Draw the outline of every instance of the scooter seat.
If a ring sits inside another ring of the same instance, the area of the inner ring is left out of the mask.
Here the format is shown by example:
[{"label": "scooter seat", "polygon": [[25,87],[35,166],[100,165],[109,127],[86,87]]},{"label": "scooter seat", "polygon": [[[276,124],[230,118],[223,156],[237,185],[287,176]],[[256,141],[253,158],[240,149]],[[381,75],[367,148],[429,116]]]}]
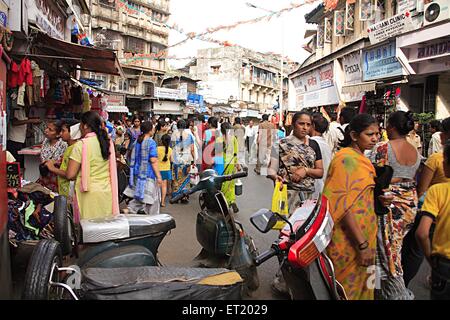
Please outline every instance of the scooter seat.
[{"label": "scooter seat", "polygon": [[207,300],[240,299],[243,280],[237,272],[222,268],[203,268],[169,267],[146,266],[144,267],[116,268],[88,268],[83,270],[83,281],[82,288],[85,298],[90,299],[111,300],[109,299],[132,300],[179,300],[183,299],[198,300]]},{"label": "scooter seat", "polygon": [[141,236],[156,235],[163,233],[166,233],[175,227],[175,221],[171,215],[163,214],[148,216],[150,215],[120,214],[118,216],[109,218],[95,219],[84,219],[80,221],[82,232],[82,243],[95,243]]}]

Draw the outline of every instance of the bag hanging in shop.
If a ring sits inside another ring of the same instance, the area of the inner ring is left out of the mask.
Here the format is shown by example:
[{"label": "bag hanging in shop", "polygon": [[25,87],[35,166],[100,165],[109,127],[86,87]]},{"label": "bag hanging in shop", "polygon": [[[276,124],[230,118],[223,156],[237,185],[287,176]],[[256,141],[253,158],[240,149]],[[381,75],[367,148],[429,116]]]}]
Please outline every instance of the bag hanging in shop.
[{"label": "bag hanging in shop", "polygon": [[[280,191],[280,186],[281,182],[277,181],[274,190],[272,200],[272,209],[271,207],[272,212],[276,212],[288,218],[289,214],[288,205],[288,199],[287,184],[283,184],[283,187]],[[284,227],[285,223],[284,221],[278,221],[272,229],[276,230],[280,230]]]}]

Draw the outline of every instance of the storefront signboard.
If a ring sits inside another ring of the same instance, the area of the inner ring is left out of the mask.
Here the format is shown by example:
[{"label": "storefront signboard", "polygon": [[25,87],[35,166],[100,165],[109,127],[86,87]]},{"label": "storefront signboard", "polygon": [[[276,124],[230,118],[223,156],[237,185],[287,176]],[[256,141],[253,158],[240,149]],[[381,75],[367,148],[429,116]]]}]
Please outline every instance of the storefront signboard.
[{"label": "storefront signboard", "polygon": [[421,44],[411,49],[410,60],[419,60],[433,58],[440,56],[450,55],[450,38],[449,37],[445,38],[442,38],[432,42]]},{"label": "storefront signboard", "polygon": [[362,81],[361,55],[358,51],[357,53],[353,53],[345,56],[343,58],[343,66],[345,77],[345,83],[348,84],[358,83]]},{"label": "storefront signboard", "polygon": [[414,27],[411,14],[408,10],[401,13],[379,22],[369,26],[367,32],[368,30],[369,37],[371,44],[376,44],[383,41],[395,36],[409,31],[414,30]]},{"label": "storefront signboard", "polygon": [[41,29],[47,33],[52,37],[62,40],[64,40],[65,26],[65,21],[66,19],[64,14],[56,5],[54,1],[48,0],[33,0],[29,2],[34,4],[30,6],[28,15],[29,19],[35,22]]},{"label": "storefront signboard", "polygon": [[402,75],[403,73],[402,67],[396,57],[396,47],[395,42],[389,42],[389,43],[366,50],[363,51],[362,64],[363,62],[363,81],[368,81],[373,80],[393,77]]},{"label": "storefront signboard", "polygon": [[337,104],[339,103],[339,99],[337,93],[336,86],[332,86],[327,88],[322,89],[312,92],[304,94],[304,98],[303,105],[304,108],[314,107]]},{"label": "storefront signboard", "polygon": [[107,102],[107,106],[124,106],[125,104],[125,95],[109,94],[107,95],[106,96]]},{"label": "storefront signboard", "polygon": [[186,100],[187,98],[187,92],[183,90],[159,87],[155,87],[155,91],[154,94],[156,98],[166,99],[179,100]]}]

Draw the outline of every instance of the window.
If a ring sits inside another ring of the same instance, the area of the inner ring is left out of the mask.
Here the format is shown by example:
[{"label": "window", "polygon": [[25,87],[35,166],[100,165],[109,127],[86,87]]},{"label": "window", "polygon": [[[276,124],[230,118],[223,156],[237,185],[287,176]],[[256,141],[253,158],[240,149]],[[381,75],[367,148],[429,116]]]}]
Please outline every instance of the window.
[{"label": "window", "polygon": [[375,0],[376,5],[375,10],[374,16],[375,22],[379,22],[385,19],[385,13],[386,9],[385,4],[385,0]]},{"label": "window", "polygon": [[129,89],[129,80],[127,79],[120,79],[119,82],[119,91],[123,91],[127,92]]},{"label": "window", "polygon": [[90,79],[98,81],[98,87],[105,89],[107,89],[107,76],[105,75],[98,74],[94,73],[90,73]]},{"label": "window", "polygon": [[149,82],[145,82],[143,83],[144,89],[144,95],[151,96],[155,95],[154,94],[154,84]]},{"label": "window", "polygon": [[211,72],[214,74],[219,74],[220,70],[220,66],[211,66]]},{"label": "window", "polygon": [[129,52],[138,53],[145,53],[145,41],[132,37],[128,37],[125,42],[125,46],[124,50]]},{"label": "window", "polygon": [[160,53],[160,52],[165,50],[165,46],[155,43],[152,43],[150,49],[150,53],[151,53],[155,54]]}]

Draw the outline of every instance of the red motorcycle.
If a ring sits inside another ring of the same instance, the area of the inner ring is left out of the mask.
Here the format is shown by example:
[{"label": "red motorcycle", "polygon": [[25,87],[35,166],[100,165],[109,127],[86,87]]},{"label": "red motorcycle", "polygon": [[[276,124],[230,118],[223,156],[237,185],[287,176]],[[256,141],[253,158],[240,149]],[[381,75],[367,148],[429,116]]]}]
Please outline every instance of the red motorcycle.
[{"label": "red motorcycle", "polygon": [[267,233],[280,219],[286,222],[285,226],[280,232],[278,239],[274,242],[269,250],[256,257],[256,266],[260,265],[272,257],[277,256],[290,298],[294,300],[342,300],[347,299],[343,288],[336,279],[332,262],[324,251],[330,242],[334,223],[328,209],[327,197],[323,196],[319,199],[305,201],[291,216],[289,220],[279,214],[263,208],[251,216],[250,221],[260,232]]}]

